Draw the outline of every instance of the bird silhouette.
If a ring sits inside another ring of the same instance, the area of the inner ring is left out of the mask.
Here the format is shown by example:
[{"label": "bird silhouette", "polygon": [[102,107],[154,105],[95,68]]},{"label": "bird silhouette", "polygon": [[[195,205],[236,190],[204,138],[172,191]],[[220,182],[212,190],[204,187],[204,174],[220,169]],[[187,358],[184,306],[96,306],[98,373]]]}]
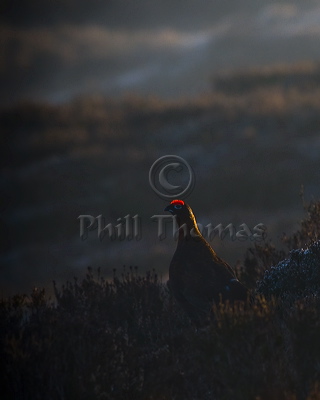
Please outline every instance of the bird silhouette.
[{"label": "bird silhouette", "polygon": [[181,200],[174,200],[164,209],[173,215],[179,227],[178,231],[179,233],[177,247],[170,264],[168,285],[174,296],[187,313],[189,317],[197,326],[201,326],[208,321],[213,305],[228,301],[232,303],[239,301],[247,302],[249,294],[248,289],[240,283],[231,267],[226,262],[219,258],[208,242],[204,238],[198,228],[195,217],[190,206]]}]

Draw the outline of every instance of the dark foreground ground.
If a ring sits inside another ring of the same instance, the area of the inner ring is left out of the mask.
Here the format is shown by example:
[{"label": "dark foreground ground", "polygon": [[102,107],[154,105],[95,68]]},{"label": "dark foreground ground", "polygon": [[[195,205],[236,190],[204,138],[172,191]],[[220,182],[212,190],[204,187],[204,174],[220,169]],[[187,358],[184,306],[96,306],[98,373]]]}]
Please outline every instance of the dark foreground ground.
[{"label": "dark foreground ground", "polygon": [[[207,328],[200,331],[196,331],[154,271],[141,276],[135,267],[120,272],[116,270],[112,281],[107,281],[96,271],[89,270],[85,278],[54,288],[55,298],[49,299],[43,289],[35,288],[29,296],[17,295],[0,302],[0,343],[1,387],[3,399],[130,399],[149,400],[230,399],[269,399],[311,400],[320,399],[320,249],[319,237],[320,225],[320,203],[314,202],[306,206],[306,216],[296,234],[283,238],[286,252],[278,250],[269,242],[249,249],[238,271],[239,278],[251,287],[256,296],[255,304],[245,310],[242,304],[234,308],[224,305],[215,308],[215,318]],[[274,265],[266,271],[266,265]]]}]

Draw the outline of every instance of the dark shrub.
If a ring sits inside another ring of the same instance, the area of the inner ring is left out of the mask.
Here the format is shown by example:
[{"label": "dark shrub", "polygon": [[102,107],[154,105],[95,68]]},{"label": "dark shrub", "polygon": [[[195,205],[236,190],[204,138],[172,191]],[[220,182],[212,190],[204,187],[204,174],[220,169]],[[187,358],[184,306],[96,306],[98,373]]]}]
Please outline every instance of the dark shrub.
[{"label": "dark shrub", "polygon": [[284,298],[296,299],[309,296],[319,296],[320,292],[320,241],[317,241],[305,250],[301,249],[293,250],[290,253],[290,257],[280,262],[269,270],[266,270],[262,280],[258,281],[257,290],[258,292],[268,297],[273,296],[280,296]]}]

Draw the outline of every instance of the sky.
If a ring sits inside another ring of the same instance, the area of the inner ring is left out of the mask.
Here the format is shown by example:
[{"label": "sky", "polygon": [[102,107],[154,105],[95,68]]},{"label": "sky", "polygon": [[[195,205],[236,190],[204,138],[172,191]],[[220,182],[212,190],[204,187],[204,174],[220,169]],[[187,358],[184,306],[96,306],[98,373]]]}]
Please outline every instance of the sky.
[{"label": "sky", "polygon": [[[229,72],[278,64],[312,63],[320,61],[320,5],[318,1],[216,0],[134,0],[58,0],[51,2],[36,0],[2,0],[0,12],[0,105],[7,107],[22,100],[43,101],[60,104],[82,95],[80,100],[67,107],[48,107],[25,105],[17,109],[27,111],[25,116],[5,111],[14,128],[10,133],[12,153],[7,152],[7,159],[22,162],[5,170],[2,179],[13,193],[14,204],[21,204],[4,215],[8,224],[21,233],[6,257],[0,281],[5,290],[26,289],[34,285],[64,277],[63,273],[92,265],[106,265],[106,245],[94,240],[94,246],[87,242],[86,251],[79,237],[77,215],[81,214],[103,214],[111,204],[108,216],[116,217],[130,213],[126,208],[118,210],[118,201],[134,192],[136,186],[143,184],[152,201],[156,197],[149,186],[148,177],[149,168],[158,156],[177,153],[195,162],[191,165],[198,169],[198,174],[205,177],[208,170],[216,171],[217,185],[229,186],[234,177],[232,173],[224,175],[229,167],[246,184],[239,189],[244,193],[248,187],[256,194],[250,183],[257,175],[251,163],[261,163],[257,153],[272,161],[283,148],[277,141],[281,139],[286,145],[286,131],[275,117],[265,129],[252,128],[255,122],[247,118],[238,125],[227,118],[221,120],[205,110],[190,116],[187,107],[173,116],[169,110],[155,115],[155,119],[133,118],[127,126],[124,114],[115,115],[116,129],[112,127],[113,115],[100,96],[87,99],[87,95],[99,94],[115,99],[133,96],[151,96],[135,103],[142,108],[152,99],[166,109],[173,103],[159,101],[153,97],[188,100],[175,103],[187,105],[191,97],[214,91],[215,76]],[[314,185],[313,195],[318,189],[316,172],[310,175],[308,167],[312,156],[312,165],[318,162],[318,130],[316,116],[304,127],[307,113],[295,115],[288,126],[289,135],[293,126],[309,133],[309,138],[289,143],[292,148],[283,163],[271,165],[273,169],[281,165],[283,172],[296,168],[301,173],[288,183],[300,206],[298,194],[301,182]],[[132,260],[140,265],[158,264],[166,267],[172,251],[157,242],[149,244],[147,234],[139,247],[131,242],[108,248],[108,258],[118,266]],[[72,107],[83,111],[82,102],[97,119],[97,124],[81,126],[81,119],[73,118]],[[268,217],[277,231],[283,218],[296,221],[296,211],[286,209]],[[262,178],[276,185],[281,175],[269,172],[270,162],[262,166]],[[123,159],[126,154],[128,168],[119,173],[108,160]],[[232,216],[220,212],[214,216],[229,223]],[[285,101],[280,92],[268,101],[280,101],[280,109]],[[152,206],[152,213],[162,212],[162,201]],[[231,189],[226,191],[231,200],[241,201]],[[254,218],[254,225],[263,220],[259,212]],[[230,243],[219,247],[228,254]],[[112,147],[114,131],[120,139]],[[248,214],[241,213],[241,222],[248,219]],[[212,202],[220,197],[212,190]],[[58,219],[59,214],[68,216],[66,221]],[[194,195],[202,192],[199,184]],[[281,183],[282,190],[286,193],[286,184]],[[222,210],[228,206],[223,199]],[[51,112],[58,114],[51,120]],[[161,257],[168,258],[162,265]],[[27,119],[36,110],[34,118]],[[306,153],[301,157],[302,147]]]},{"label": "sky", "polygon": [[57,1],[50,5],[36,0],[22,0],[15,2],[4,0],[0,20],[1,53],[0,62],[0,81],[2,89],[0,104],[7,105],[21,99],[44,100],[52,102],[66,102],[75,96],[97,93],[116,98],[130,94],[151,95],[167,98],[177,98],[195,95],[212,90],[215,75],[222,72],[264,65],[320,60],[320,4],[314,0],[297,1],[243,0],[215,1],[193,0],[187,2],[180,0],[168,1],[138,0],[134,2],[122,0],[110,1]]}]

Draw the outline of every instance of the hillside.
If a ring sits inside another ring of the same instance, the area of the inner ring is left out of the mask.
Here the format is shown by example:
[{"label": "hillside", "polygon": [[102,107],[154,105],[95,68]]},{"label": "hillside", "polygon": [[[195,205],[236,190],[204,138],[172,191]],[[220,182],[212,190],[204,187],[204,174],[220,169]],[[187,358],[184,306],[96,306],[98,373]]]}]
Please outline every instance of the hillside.
[{"label": "hillside", "polygon": [[[124,265],[138,265],[143,272],[153,265],[165,279],[170,258],[176,245],[170,237],[162,242],[158,240],[155,225],[150,216],[162,213],[166,203],[157,197],[150,187],[148,179],[149,168],[158,157],[167,154],[176,154],[185,158],[193,168],[196,178],[194,191],[187,200],[195,212],[199,222],[225,225],[232,223],[237,226],[244,222],[251,227],[259,223],[266,224],[268,237],[277,243],[283,232],[292,233],[303,215],[299,194],[303,184],[305,199],[319,198],[320,150],[320,108],[319,67],[313,63],[249,73],[244,77],[242,73],[216,78],[216,88],[212,93],[195,98],[170,101],[153,98],[128,97],[117,101],[97,96],[79,98],[61,105],[22,103],[13,107],[2,109],[0,119],[2,129],[1,146],[4,150],[2,160],[2,251],[1,289],[3,294],[28,289],[31,285],[50,286],[51,279],[63,281],[89,266],[104,268],[106,276],[111,276],[113,267],[118,268]],[[85,242],[80,240],[78,216],[82,214],[97,215],[103,214],[107,222],[116,223],[117,218],[138,214],[142,217],[143,233],[141,241],[99,241],[94,231]],[[220,255],[233,265],[242,257],[251,243],[232,241],[227,237],[223,242],[216,237],[212,244]]]},{"label": "hillside", "polygon": [[256,300],[249,306],[221,304],[213,307],[214,315],[208,326],[196,329],[171,296],[166,285],[161,282],[155,270],[141,276],[135,268],[114,272],[112,280],[106,280],[99,271],[89,269],[84,279],[75,279],[60,287],[54,284],[54,299],[49,299],[43,289],[34,288],[30,295],[16,295],[0,302],[0,349],[1,361],[0,365],[2,394],[8,400],[19,398],[48,399],[164,399],[234,399],[239,400],[300,399],[315,400],[320,398],[319,386],[320,382],[319,366],[320,352],[319,342],[320,326],[319,320],[320,266],[319,262],[320,242],[314,240],[319,238],[320,202],[308,205],[308,217],[302,222],[300,230],[286,240],[287,244],[307,242],[310,247],[291,251],[289,258],[280,262],[264,272],[266,257],[279,257],[279,251],[267,245],[251,249],[251,258],[244,261],[245,269],[239,272],[242,280],[249,271],[258,273],[260,280],[257,290],[252,290]]}]

